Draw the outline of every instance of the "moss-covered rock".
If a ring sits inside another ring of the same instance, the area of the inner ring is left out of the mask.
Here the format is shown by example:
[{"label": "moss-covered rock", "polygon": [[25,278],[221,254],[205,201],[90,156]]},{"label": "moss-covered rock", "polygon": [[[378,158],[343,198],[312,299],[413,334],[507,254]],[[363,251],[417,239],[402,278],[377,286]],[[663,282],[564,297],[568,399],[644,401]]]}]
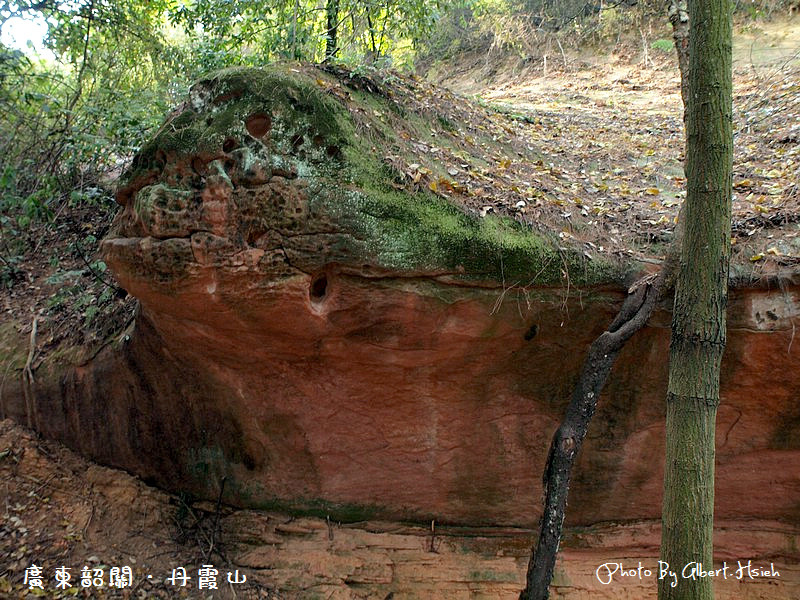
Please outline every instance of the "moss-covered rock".
[{"label": "moss-covered rock", "polygon": [[[400,275],[427,274],[492,285],[578,285],[620,281],[624,271],[619,265],[600,259],[588,260],[580,249],[569,246],[555,236],[505,218],[472,214],[458,202],[458,193],[446,199],[424,186],[403,186],[380,151],[433,127],[423,114],[408,118],[400,103],[386,95],[344,90],[334,75],[308,67],[285,65],[264,69],[236,68],[219,71],[194,85],[187,99],[139,154],[121,184],[118,199],[126,207],[104,249],[122,282],[129,278],[181,279],[205,265],[231,270],[250,263],[259,274],[277,278],[319,271],[329,264],[362,274],[394,272]],[[383,115],[391,113],[398,130],[391,129]]]}]

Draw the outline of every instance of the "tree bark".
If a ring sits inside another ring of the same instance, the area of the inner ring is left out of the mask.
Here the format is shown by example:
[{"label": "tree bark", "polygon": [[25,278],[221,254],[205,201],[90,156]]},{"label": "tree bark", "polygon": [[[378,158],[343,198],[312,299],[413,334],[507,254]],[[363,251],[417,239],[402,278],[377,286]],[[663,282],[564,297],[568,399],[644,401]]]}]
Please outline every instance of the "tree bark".
[{"label": "tree bark", "polygon": [[292,59],[296,60],[299,58],[297,48],[297,33],[299,10],[299,0],[295,0],[292,17],[291,32],[291,53]]},{"label": "tree bark", "polygon": [[668,16],[673,28],[673,40],[675,45],[681,79],[681,92],[684,108],[687,106],[689,59],[689,15],[687,7],[687,0],[667,0],[667,10]]},{"label": "tree bark", "polygon": [[326,33],[326,46],[324,62],[332,62],[338,51],[337,43],[338,23],[339,0],[327,0],[326,5],[327,28]]},{"label": "tree bark", "polygon": [[719,371],[726,340],[726,314],[728,273],[730,252],[732,140],[731,6],[729,0],[690,0],[689,88],[686,100],[687,155],[686,159],[687,191],[685,223],[674,302],[667,401],[666,444],[661,558],[677,576],[677,582],[670,577],[659,579],[659,600],[713,599],[712,578],[683,579],[680,575],[684,565],[693,562],[702,563],[705,570],[712,569],[713,557],[714,449],[716,409],[719,403]]},{"label": "tree bark", "polygon": [[636,283],[631,289],[619,313],[607,330],[591,344],[563,420],[553,438],[543,475],[544,509],[540,524],[540,533],[529,563],[525,588],[520,595],[520,600],[547,600],[563,525],[572,467],[586,434],[588,426],[597,406],[597,401],[619,352],[632,335],[646,324],[664,288],[665,277],[661,274],[648,276]]}]

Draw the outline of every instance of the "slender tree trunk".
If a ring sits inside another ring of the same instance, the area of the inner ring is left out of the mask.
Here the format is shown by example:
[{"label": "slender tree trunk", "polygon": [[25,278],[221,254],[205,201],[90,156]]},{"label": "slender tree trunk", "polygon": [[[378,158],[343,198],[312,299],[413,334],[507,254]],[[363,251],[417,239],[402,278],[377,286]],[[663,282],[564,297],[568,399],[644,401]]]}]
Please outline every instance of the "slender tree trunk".
[{"label": "slender tree trunk", "polygon": [[689,0],[690,33],[688,89],[686,111],[687,149],[687,191],[685,223],[674,305],[667,400],[666,451],[661,558],[677,576],[677,581],[668,576],[659,581],[659,600],[709,600],[713,598],[712,578],[683,579],[679,576],[685,565],[692,562],[702,563],[705,570],[712,568],[713,555],[714,449],[716,412],[719,401],[719,369],[726,341],[726,320],[727,288],[730,251],[732,143],[731,3],[727,0]]},{"label": "slender tree trunk", "polygon": [[292,59],[298,60],[297,41],[297,29],[298,25],[299,5],[299,0],[295,0],[292,17],[291,32],[291,53]]},{"label": "slender tree trunk", "polygon": [[553,438],[543,474],[544,507],[538,539],[529,563],[525,588],[520,595],[520,600],[547,600],[562,531],[572,468],[586,434],[589,423],[595,411],[598,399],[619,352],[632,335],[646,324],[664,288],[665,278],[663,273],[645,277],[632,287],[619,313],[608,329],[595,340],[590,347],[563,420]]},{"label": "slender tree trunk", "polygon": [[377,49],[375,38],[375,33],[373,25],[371,16],[369,12],[369,6],[368,11],[366,15],[371,45],[372,57],[372,61],[374,61],[378,54]]},{"label": "slender tree trunk", "polygon": [[684,108],[687,106],[688,76],[689,66],[689,15],[687,7],[687,0],[667,0],[667,13],[673,29],[673,39],[675,45],[681,79],[681,92]]},{"label": "slender tree trunk", "polygon": [[332,62],[338,51],[337,43],[338,23],[339,0],[327,0],[326,7],[327,24],[326,41],[325,62]]}]

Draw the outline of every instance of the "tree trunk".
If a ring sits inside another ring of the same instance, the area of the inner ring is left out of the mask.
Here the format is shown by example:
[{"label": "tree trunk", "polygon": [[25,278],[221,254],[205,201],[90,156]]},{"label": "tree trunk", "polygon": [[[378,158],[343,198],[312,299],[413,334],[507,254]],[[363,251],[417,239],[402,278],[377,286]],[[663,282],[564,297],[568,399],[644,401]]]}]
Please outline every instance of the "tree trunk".
[{"label": "tree trunk", "polygon": [[687,106],[688,76],[689,66],[689,14],[687,8],[687,0],[667,0],[667,12],[673,28],[673,39],[675,45],[681,79],[681,92],[684,108]]},{"label": "tree trunk", "polygon": [[713,556],[714,449],[716,412],[719,401],[719,369],[726,341],[726,320],[725,316],[730,249],[732,146],[731,6],[729,0],[690,0],[689,92],[686,97],[687,156],[686,160],[687,188],[685,223],[674,304],[667,399],[666,450],[661,558],[677,576],[674,580],[669,574],[659,580],[659,600],[713,599],[712,578],[681,578],[681,570],[690,562],[702,563],[704,570],[712,569]]},{"label": "tree trunk", "polygon": [[520,594],[520,600],[546,600],[562,532],[572,467],[585,437],[589,423],[595,411],[598,399],[619,352],[632,335],[646,324],[664,288],[665,278],[663,274],[647,276],[632,287],[618,315],[608,328],[591,345],[563,420],[553,438],[543,474],[544,507],[537,544],[532,554],[527,572],[526,587]]},{"label": "tree trunk", "polygon": [[375,40],[375,34],[371,16],[369,10],[372,7],[367,7],[367,11],[366,15],[371,45],[372,59],[370,62],[374,62],[378,55],[377,48]]},{"label": "tree trunk", "polygon": [[298,25],[299,5],[299,0],[295,0],[292,17],[291,32],[291,53],[292,59],[296,60],[298,59],[297,42],[297,29]]},{"label": "tree trunk", "polygon": [[339,0],[327,0],[326,5],[327,26],[326,37],[326,46],[324,62],[332,62],[338,51],[337,43],[338,23]]}]

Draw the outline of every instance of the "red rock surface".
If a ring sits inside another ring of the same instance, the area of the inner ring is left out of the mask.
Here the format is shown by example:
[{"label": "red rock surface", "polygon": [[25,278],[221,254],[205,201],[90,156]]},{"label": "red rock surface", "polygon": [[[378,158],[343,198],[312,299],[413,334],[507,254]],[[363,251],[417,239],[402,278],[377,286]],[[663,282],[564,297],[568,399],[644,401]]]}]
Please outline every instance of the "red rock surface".
[{"label": "red rock surface", "polygon": [[[236,306],[217,305],[200,291],[168,298],[133,286],[144,306],[129,340],[39,392],[38,428],[101,461],[123,467],[172,490],[190,490],[213,498],[223,476],[227,476],[226,499],[238,504],[320,507],[320,502],[361,507],[351,514],[480,524],[533,524],[539,511],[540,474],[548,445],[588,342],[611,317],[613,295],[596,293],[562,304],[555,291],[531,300],[487,290],[460,288],[457,301],[446,302],[437,297],[453,291],[431,282],[389,279],[378,282],[330,273],[324,306],[312,306],[308,293],[311,278],[300,278],[275,290],[270,302],[259,299],[259,312]],[[775,519],[798,522],[798,414],[794,366],[800,351],[792,336],[793,292],[734,291],[718,422],[717,515],[720,519]],[[659,517],[663,465],[663,402],[668,344],[667,313],[662,313],[625,348],[602,397],[572,487],[568,520],[574,524]],[[535,338],[524,340],[532,324],[538,326]],[[771,311],[778,319],[758,320]]]}]

